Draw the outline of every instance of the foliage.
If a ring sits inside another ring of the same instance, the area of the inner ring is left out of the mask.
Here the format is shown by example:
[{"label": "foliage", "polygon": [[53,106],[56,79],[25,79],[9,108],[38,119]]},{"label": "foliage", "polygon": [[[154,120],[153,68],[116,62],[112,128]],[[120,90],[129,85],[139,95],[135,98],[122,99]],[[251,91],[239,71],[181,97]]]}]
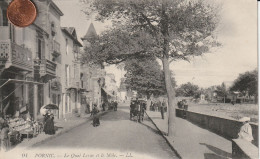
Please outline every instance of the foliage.
[{"label": "foliage", "polygon": [[224,82],[219,86],[217,86],[215,91],[217,94],[217,96],[224,97],[226,97],[228,95],[228,91]]},{"label": "foliage", "polygon": [[[164,81],[163,72],[160,68],[160,66],[156,59],[152,58],[148,58],[144,59],[133,59],[125,61],[125,66],[126,76],[125,74],[126,80],[125,82],[127,86],[127,89],[134,90],[138,92],[138,94],[142,94],[147,95],[148,98],[152,94],[156,96],[161,95],[165,95],[166,93],[165,83]],[[172,78],[172,83],[175,87],[175,81],[173,77]]]},{"label": "foliage", "polygon": [[[103,60],[109,63],[119,63],[130,56],[144,54],[152,54],[157,57],[162,58],[164,54],[172,60],[176,60],[180,59],[189,60],[189,56],[197,56],[209,51],[209,47],[221,45],[216,41],[216,37],[214,34],[218,21],[218,8],[209,5],[202,1],[179,1],[165,0],[161,1],[153,0],[81,0],[86,3],[85,14],[91,14],[94,12],[98,12],[96,19],[102,21],[109,19],[113,19],[114,28],[101,35],[100,39],[97,41],[97,45],[92,46],[96,49],[92,51],[96,53],[99,52],[99,57]],[[166,46],[167,44],[167,50],[164,50]]]},{"label": "foliage", "polygon": [[127,60],[128,59],[152,57],[158,58],[162,60],[165,82],[169,105],[169,136],[173,135],[173,121],[175,117],[174,99],[175,93],[171,83],[171,78],[169,66],[171,61],[180,60],[185,60],[190,61],[189,57],[195,56],[199,56],[204,53],[210,52],[210,48],[221,45],[216,40],[215,32],[219,19],[218,13],[219,11],[217,5],[208,5],[205,1],[189,0],[82,0],[86,5],[85,13],[88,15],[96,12],[96,19],[100,21],[108,20],[112,20],[114,25],[113,28],[105,32],[96,40],[92,44],[91,48],[87,49],[85,55],[87,55],[91,58],[83,58],[83,60],[93,59],[99,62],[105,62],[109,64],[117,64]]},{"label": "foliage", "polygon": [[230,89],[232,91],[239,91],[243,93],[248,92],[249,95],[257,96],[258,94],[258,73],[257,69],[256,69],[252,71],[248,71],[244,73],[239,75],[239,76],[234,82],[234,83]]},{"label": "foliage", "polygon": [[200,96],[200,93],[199,86],[197,85],[195,85],[189,82],[184,84],[183,84],[179,87],[176,89],[176,96],[192,97],[193,97],[197,96],[195,97],[198,98],[198,93]]}]

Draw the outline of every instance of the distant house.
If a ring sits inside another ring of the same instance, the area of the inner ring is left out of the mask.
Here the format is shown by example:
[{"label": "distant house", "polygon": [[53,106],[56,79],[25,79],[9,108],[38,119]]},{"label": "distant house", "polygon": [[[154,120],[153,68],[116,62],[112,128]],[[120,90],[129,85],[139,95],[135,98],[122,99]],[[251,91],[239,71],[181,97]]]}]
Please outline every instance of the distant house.
[{"label": "distant house", "polygon": [[236,103],[254,103],[254,97],[250,97],[247,92],[242,93],[238,91],[232,91],[228,94],[227,98]]}]

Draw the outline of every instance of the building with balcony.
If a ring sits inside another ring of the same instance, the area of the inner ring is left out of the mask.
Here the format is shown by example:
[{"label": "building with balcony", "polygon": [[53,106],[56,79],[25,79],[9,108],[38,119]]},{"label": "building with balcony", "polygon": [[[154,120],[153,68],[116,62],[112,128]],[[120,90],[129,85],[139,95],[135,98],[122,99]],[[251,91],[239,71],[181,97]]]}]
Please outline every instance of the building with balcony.
[{"label": "building with balcony", "polygon": [[83,45],[78,41],[76,32],[75,28],[71,27],[62,27],[61,29],[63,34],[62,51],[62,65],[63,69],[61,69],[62,73],[62,81],[61,79],[62,84],[62,88],[63,106],[60,112],[61,112],[63,117],[66,118],[72,115],[76,112],[80,114],[81,108],[81,94],[82,87],[80,78],[80,68],[79,49]]},{"label": "building with balcony", "polygon": [[30,26],[23,28],[19,28],[14,26],[8,22],[6,14],[7,7],[10,2],[9,0],[1,0],[0,3],[0,69],[0,86],[1,84],[0,93],[1,112],[11,115],[17,114],[22,108],[26,107],[26,110],[36,119],[39,114],[40,107],[45,104],[54,103],[60,106],[61,96],[60,98],[61,91],[58,86],[60,86],[60,78],[61,76],[60,71],[56,71],[61,68],[61,50],[60,45],[62,37],[60,26],[60,18],[63,14],[52,0],[33,0],[38,10],[38,15],[36,21]]}]

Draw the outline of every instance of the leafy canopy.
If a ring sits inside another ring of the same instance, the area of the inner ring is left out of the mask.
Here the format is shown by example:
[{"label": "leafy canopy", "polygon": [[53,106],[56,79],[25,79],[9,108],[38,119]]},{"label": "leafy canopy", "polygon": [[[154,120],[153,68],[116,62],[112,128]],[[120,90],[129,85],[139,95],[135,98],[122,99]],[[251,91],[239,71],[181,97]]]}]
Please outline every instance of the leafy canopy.
[{"label": "leafy canopy", "polygon": [[181,86],[177,88],[176,92],[176,96],[192,97],[198,96],[196,95],[199,94],[199,86],[197,85],[195,85],[189,82],[187,83],[181,85]]},{"label": "leafy canopy", "polygon": [[[134,90],[138,92],[140,94],[144,94],[148,96],[152,95],[152,94],[156,96],[161,95],[165,95],[166,91],[163,72],[160,68],[160,66],[158,62],[153,58],[144,58],[146,59],[140,58],[142,59],[134,59],[125,61],[125,66],[124,68],[126,72],[126,76],[125,74],[126,79],[125,83],[127,84],[127,89]],[[175,81],[173,77],[171,77],[172,83],[175,87]]]},{"label": "leafy canopy", "polygon": [[85,14],[91,14],[96,13],[96,19],[100,21],[108,20],[112,20],[113,24],[113,28],[103,33],[97,40],[93,42],[92,48],[88,52],[95,53],[99,60],[115,64],[125,61],[126,58],[132,58],[144,55],[152,55],[161,59],[165,54],[171,61],[180,59],[189,60],[189,56],[197,56],[210,51],[208,50],[212,47],[221,45],[216,40],[215,31],[219,20],[218,11],[218,7],[207,4],[203,1],[194,1],[188,0],[184,1],[176,0],[81,0],[86,4]]},{"label": "leafy canopy", "polygon": [[232,91],[239,91],[243,93],[248,92],[249,95],[258,95],[258,73],[257,69],[256,69],[252,71],[248,71],[244,73],[239,75],[239,76],[234,82],[234,83],[230,89]]},{"label": "leafy canopy", "polygon": [[214,92],[216,92],[218,96],[222,97],[226,97],[228,95],[228,91],[224,82],[222,84],[216,87],[216,91]]}]

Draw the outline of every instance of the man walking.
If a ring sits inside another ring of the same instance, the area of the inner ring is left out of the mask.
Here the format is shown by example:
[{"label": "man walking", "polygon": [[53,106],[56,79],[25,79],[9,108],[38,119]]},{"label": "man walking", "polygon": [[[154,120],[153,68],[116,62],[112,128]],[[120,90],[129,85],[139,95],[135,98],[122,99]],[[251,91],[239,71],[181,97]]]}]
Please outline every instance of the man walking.
[{"label": "man walking", "polygon": [[117,111],[117,108],[118,104],[116,100],[114,103],[114,111]]},{"label": "man walking", "polygon": [[163,120],[164,118],[164,104],[160,101],[158,102],[161,113],[161,116]]}]

